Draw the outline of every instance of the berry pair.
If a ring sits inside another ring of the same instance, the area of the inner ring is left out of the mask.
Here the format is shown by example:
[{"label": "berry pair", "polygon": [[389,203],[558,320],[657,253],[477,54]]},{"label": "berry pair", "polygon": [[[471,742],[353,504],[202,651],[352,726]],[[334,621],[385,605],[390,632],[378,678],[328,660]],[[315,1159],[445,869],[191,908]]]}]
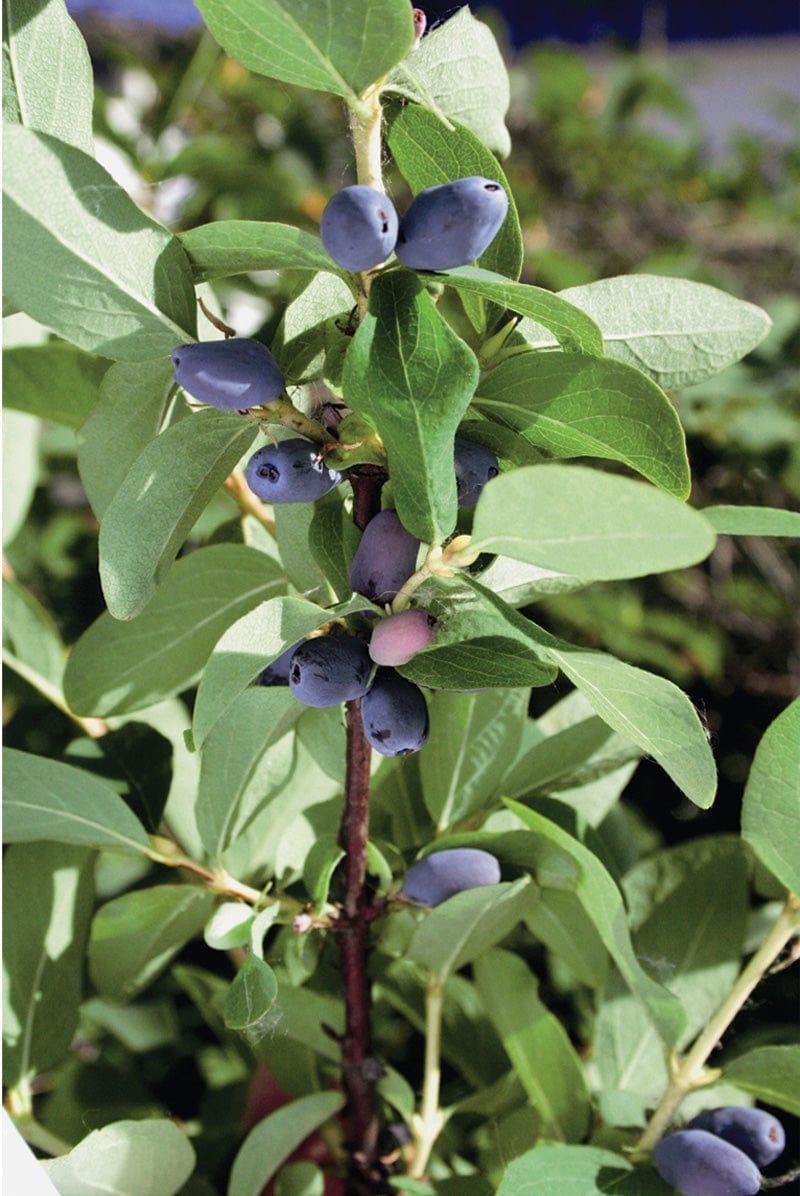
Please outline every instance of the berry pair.
[{"label": "berry pair", "polygon": [[668,1135],[657,1144],[654,1152],[656,1167],[661,1177],[671,1184],[684,1196],[754,1196],[760,1190],[762,1181],[760,1168],[769,1164],[781,1154],[785,1145],[785,1134],[782,1125],[774,1116],[760,1109],[745,1107],[723,1107],[703,1112],[690,1121],[684,1129]]},{"label": "berry pair", "polygon": [[401,222],[392,203],[385,194],[361,183],[347,187],[334,194],[323,212],[320,231],[324,247],[333,260],[345,270],[364,271],[379,265],[394,251],[404,265],[416,270],[444,270],[469,263],[480,257],[499,231],[508,210],[508,197],[501,184],[481,176],[470,176],[423,190],[415,197]]}]

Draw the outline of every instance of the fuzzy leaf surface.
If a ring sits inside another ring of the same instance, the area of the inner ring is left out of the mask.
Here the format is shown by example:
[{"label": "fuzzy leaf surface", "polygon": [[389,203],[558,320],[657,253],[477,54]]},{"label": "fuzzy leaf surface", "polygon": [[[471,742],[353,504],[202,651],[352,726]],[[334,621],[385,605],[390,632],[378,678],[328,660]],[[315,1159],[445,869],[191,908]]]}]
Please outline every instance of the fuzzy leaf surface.
[{"label": "fuzzy leaf surface", "polygon": [[184,1185],[195,1167],[195,1153],[184,1132],[172,1120],[149,1118],[142,1120],[125,1120],[112,1123],[92,1132],[66,1155],[45,1161],[41,1165],[61,1196],[174,1196]]},{"label": "fuzzy leaf surface", "polygon": [[94,81],[88,50],[79,29],[68,13],[62,0],[4,0],[3,44],[4,64],[3,115],[25,126],[50,134],[90,154],[94,153],[92,127]]},{"label": "fuzzy leaf surface", "polygon": [[280,269],[323,271],[345,278],[350,277],[334,263],[325,250],[319,236],[293,226],[259,221],[225,220],[202,225],[180,234],[180,240],[188,256],[194,278],[197,282],[254,271]]},{"label": "fuzzy leaf surface", "polygon": [[355,0],[197,0],[199,8],[212,34],[223,48],[242,65],[262,75],[340,96],[353,103],[367,86],[384,75],[408,52],[414,37],[412,14],[404,0],[386,0],[377,8]]},{"label": "fuzzy leaf surface", "polygon": [[438,115],[459,123],[470,131],[489,149],[503,158],[510,154],[511,142],[504,120],[510,101],[510,89],[507,70],[495,38],[488,26],[474,17],[465,5],[425,36],[416,48],[393,69],[384,85],[384,90],[402,95]]},{"label": "fuzzy leaf surface", "polygon": [[196,324],[194,291],[188,259],[178,241],[142,211],[105,170],[91,156],[49,135],[19,126],[10,126],[5,132],[6,168],[4,174],[4,287],[13,303],[66,340],[84,349],[112,359],[139,360],[170,353],[176,345],[194,338]]},{"label": "fuzzy leaf surface", "polygon": [[475,511],[472,546],[478,550],[496,552],[554,570],[599,580],[635,577],[685,567],[707,558],[715,544],[715,534],[705,518],[669,494],[633,480],[581,466],[548,464],[524,467],[491,480],[484,489]]}]

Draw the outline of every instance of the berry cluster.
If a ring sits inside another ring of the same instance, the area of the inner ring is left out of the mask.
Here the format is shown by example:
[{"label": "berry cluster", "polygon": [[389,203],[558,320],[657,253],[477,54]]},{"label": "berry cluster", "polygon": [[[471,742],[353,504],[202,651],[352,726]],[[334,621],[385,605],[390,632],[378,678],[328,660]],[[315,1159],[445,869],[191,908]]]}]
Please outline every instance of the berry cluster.
[{"label": "berry cluster", "polygon": [[351,271],[366,271],[384,262],[393,251],[401,262],[412,269],[430,271],[450,269],[473,262],[487,249],[502,225],[508,210],[508,196],[500,183],[480,176],[469,176],[423,190],[415,198],[401,221],[389,197],[372,187],[359,184],[338,191],[327,204],[321,220],[320,233],[325,250],[340,267]]},{"label": "berry cluster", "polygon": [[747,1107],[723,1107],[703,1112],[690,1121],[685,1128],[666,1136],[656,1145],[654,1153],[656,1166],[660,1175],[684,1196],[754,1196],[762,1187],[761,1169],[781,1155],[785,1145],[785,1133],[782,1125],[775,1117],[763,1110]]}]

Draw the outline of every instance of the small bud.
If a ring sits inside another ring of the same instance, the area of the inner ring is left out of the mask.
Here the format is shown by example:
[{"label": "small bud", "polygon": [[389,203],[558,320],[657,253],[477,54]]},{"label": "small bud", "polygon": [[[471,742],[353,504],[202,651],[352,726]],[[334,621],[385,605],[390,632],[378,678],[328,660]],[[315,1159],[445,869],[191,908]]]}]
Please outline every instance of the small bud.
[{"label": "small bud", "polygon": [[295,915],[293,919],[293,932],[299,935],[305,933],[312,927],[312,919],[310,915],[304,911]]}]

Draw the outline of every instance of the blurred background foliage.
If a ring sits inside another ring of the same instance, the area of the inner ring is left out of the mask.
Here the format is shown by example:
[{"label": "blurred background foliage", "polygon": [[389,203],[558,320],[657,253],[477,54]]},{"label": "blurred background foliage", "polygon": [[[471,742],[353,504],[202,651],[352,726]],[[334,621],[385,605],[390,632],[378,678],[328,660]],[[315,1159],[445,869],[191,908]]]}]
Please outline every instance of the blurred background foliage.
[{"label": "blurred background foliage", "polygon": [[[626,272],[665,273],[707,282],[766,307],[775,322],[771,336],[747,359],[711,381],[672,395],[687,430],[696,505],[732,502],[796,508],[800,500],[800,129],[787,120],[782,138],[769,140],[741,130],[722,155],[709,156],[701,115],[663,57],[617,40],[591,55],[557,42],[520,46],[498,13],[478,10],[493,26],[507,55],[512,79],[512,154],[505,164],[518,206],[525,240],[524,279],[555,290]],[[334,98],[254,76],[228,58],[202,30],[125,24],[91,12],[82,21],[97,79],[95,125],[100,160],[143,206],[174,231],[228,218],[287,222],[315,231],[328,197],[354,179],[343,108]],[[576,642],[600,647],[673,679],[688,692],[705,721],[720,769],[720,796],[710,812],[688,806],[658,767],[642,762],[626,792],[624,835],[632,832],[639,851],[704,833],[737,830],[740,795],[756,744],[767,726],[800,688],[800,559],[780,540],[723,537],[708,563],[633,583],[609,583],[543,600],[534,617]],[[59,1069],[44,1120],[51,1130],[73,1140],[94,1126],[85,1110],[97,1109],[97,1123],[163,1110],[219,1129],[198,1139],[201,1166],[190,1190],[200,1196],[215,1189],[208,1179],[225,1163],[240,1119],[250,1124],[264,1109],[245,1108],[248,1067],[240,1048],[204,1029],[218,1017],[227,982],[208,989],[213,953],[196,942],[137,1010],[109,1010],[96,1001],[72,1058]],[[39,480],[26,523],[6,544],[6,573],[40,601],[70,645],[104,608],[97,573],[97,526],[77,476],[73,429],[46,423],[39,439]],[[218,308],[241,335],[274,336],[296,282],[290,272],[264,272],[214,284]],[[5,742],[32,752],[57,757],[75,737],[73,725],[13,671],[5,671]],[[304,1066],[303,1047],[274,1029],[269,1042],[271,1071],[288,1092]],[[398,1061],[408,1052],[410,1030],[379,1000],[377,1036]],[[235,510],[222,495],[192,533],[198,543],[224,535]],[[779,975],[766,981],[762,1000],[790,1024],[794,1002],[790,983]],[[43,335],[23,316],[7,320],[7,346],[32,344]],[[570,688],[563,682],[532,694],[537,716]],[[559,978],[552,975],[547,1000],[568,1019],[578,1016],[569,1002],[560,1009]],[[136,882],[109,869],[106,896]],[[302,978],[302,953],[290,939],[288,965]],[[400,207],[406,186],[389,168],[388,184]],[[96,390],[102,370],[88,367],[80,385]],[[757,1019],[736,1022],[739,1036],[758,1035]]]}]

